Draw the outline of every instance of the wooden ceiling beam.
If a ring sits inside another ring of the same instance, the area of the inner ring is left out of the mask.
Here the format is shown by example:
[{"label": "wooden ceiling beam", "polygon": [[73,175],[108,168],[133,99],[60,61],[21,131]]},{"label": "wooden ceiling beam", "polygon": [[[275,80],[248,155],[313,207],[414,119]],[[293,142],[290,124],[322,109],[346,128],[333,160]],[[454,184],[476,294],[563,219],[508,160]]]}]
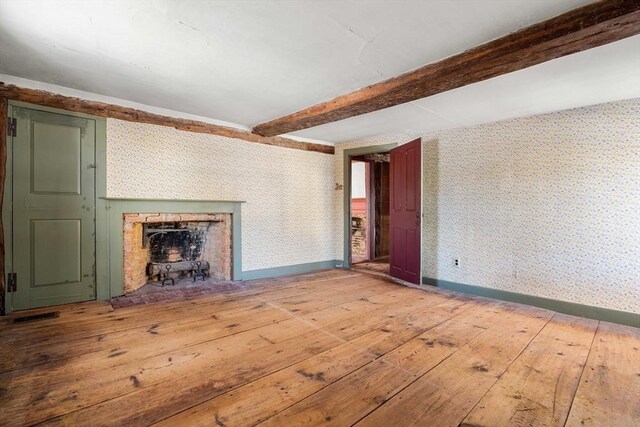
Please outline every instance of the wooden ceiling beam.
[{"label": "wooden ceiling beam", "polygon": [[536,65],[551,60],[620,40],[640,33],[640,0],[603,0],[579,8],[476,47],[462,53],[422,67],[418,69],[315,105],[286,116],[255,126],[252,132],[264,136],[274,136],[341,120],[416,100]]},{"label": "wooden ceiling beam", "polygon": [[128,121],[172,127],[179,130],[209,134],[238,139],[250,142],[327,154],[334,154],[334,146],[304,142],[282,137],[264,137],[244,130],[232,128],[199,121],[164,116],[126,107],[61,95],[50,92],[20,87],[0,82],[0,99],[20,101],[39,105],[98,116],[118,119]]}]

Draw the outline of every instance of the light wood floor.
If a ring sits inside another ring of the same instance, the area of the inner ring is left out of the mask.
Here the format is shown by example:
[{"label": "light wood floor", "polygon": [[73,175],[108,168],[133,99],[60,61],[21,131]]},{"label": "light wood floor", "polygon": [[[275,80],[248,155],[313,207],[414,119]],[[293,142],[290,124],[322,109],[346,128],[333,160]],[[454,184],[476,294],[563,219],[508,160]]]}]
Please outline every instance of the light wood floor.
[{"label": "light wood floor", "polygon": [[60,317],[26,324],[1,324],[0,329],[0,425],[52,424],[89,426],[162,424],[167,426],[210,425],[225,426],[252,425],[289,426],[327,424],[369,426],[433,426],[570,425],[628,426],[640,424],[640,329],[568,316],[540,309],[442,292],[407,288],[367,274],[334,270],[264,282],[259,288],[190,301],[163,303],[114,310],[106,303],[93,302],[59,307]]},{"label": "light wood floor", "polygon": [[360,263],[353,263],[351,267],[355,270],[362,270],[384,274],[388,276],[390,274],[390,270],[389,257],[382,257],[378,259],[359,262]]}]

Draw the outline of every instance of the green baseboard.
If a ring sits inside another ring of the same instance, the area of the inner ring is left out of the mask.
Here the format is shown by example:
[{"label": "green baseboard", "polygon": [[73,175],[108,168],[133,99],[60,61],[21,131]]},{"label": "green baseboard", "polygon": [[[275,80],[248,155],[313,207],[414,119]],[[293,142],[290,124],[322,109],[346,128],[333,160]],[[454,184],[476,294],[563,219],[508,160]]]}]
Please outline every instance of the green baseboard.
[{"label": "green baseboard", "polygon": [[633,313],[575,303],[541,297],[518,293],[459,283],[423,277],[422,283],[440,288],[462,293],[529,305],[546,309],[566,314],[615,323],[637,327],[640,327],[640,314]]},{"label": "green baseboard", "polygon": [[257,270],[245,271],[242,272],[242,280],[250,280],[270,278],[288,275],[306,273],[314,271],[332,268],[336,267],[337,261],[335,260],[329,260],[317,262],[270,268]]}]

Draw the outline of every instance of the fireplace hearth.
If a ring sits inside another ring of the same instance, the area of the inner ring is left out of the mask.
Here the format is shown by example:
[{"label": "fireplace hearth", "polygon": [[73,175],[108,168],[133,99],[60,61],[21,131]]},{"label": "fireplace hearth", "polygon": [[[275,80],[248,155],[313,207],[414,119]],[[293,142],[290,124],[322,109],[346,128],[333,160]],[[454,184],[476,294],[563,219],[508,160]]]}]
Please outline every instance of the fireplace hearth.
[{"label": "fireplace hearth", "polygon": [[130,293],[147,284],[170,287],[185,279],[193,280],[231,280],[232,259],[231,214],[171,214],[165,213],[151,214],[127,213],[123,215],[124,251],[123,285],[125,293]]}]

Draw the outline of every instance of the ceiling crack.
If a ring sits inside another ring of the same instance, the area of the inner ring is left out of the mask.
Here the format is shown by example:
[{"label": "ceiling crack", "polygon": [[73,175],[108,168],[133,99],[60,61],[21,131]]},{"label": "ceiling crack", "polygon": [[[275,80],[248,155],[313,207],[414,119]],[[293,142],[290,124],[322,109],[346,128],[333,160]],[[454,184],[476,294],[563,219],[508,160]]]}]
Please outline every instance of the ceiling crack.
[{"label": "ceiling crack", "polygon": [[373,37],[367,40],[363,38],[363,44],[360,49],[357,60],[362,65],[368,67],[377,73],[380,77],[385,78],[387,77],[379,70],[375,67],[370,64],[365,63],[362,59],[362,57],[367,46],[374,41],[375,41],[376,38],[382,34],[382,32],[377,34]]},{"label": "ceiling crack", "polygon": [[388,78],[382,72],[372,65],[367,63],[362,60],[362,57],[367,46],[373,42],[378,37],[384,32],[382,31],[369,39],[355,31],[350,27],[331,17],[332,16],[327,16],[328,20],[329,19],[343,29],[359,38],[363,43],[359,50],[358,54],[356,58],[359,64],[372,70],[382,78]]},{"label": "ceiling crack", "polygon": [[178,20],[177,23],[182,25],[195,31],[200,32],[202,31],[197,28],[187,24],[182,21]]},{"label": "ceiling crack", "polygon": [[460,121],[454,120],[438,112],[425,107],[419,104],[414,101],[412,101],[408,103],[420,109],[429,113],[437,116],[451,123],[462,126],[468,126],[468,124]]}]

